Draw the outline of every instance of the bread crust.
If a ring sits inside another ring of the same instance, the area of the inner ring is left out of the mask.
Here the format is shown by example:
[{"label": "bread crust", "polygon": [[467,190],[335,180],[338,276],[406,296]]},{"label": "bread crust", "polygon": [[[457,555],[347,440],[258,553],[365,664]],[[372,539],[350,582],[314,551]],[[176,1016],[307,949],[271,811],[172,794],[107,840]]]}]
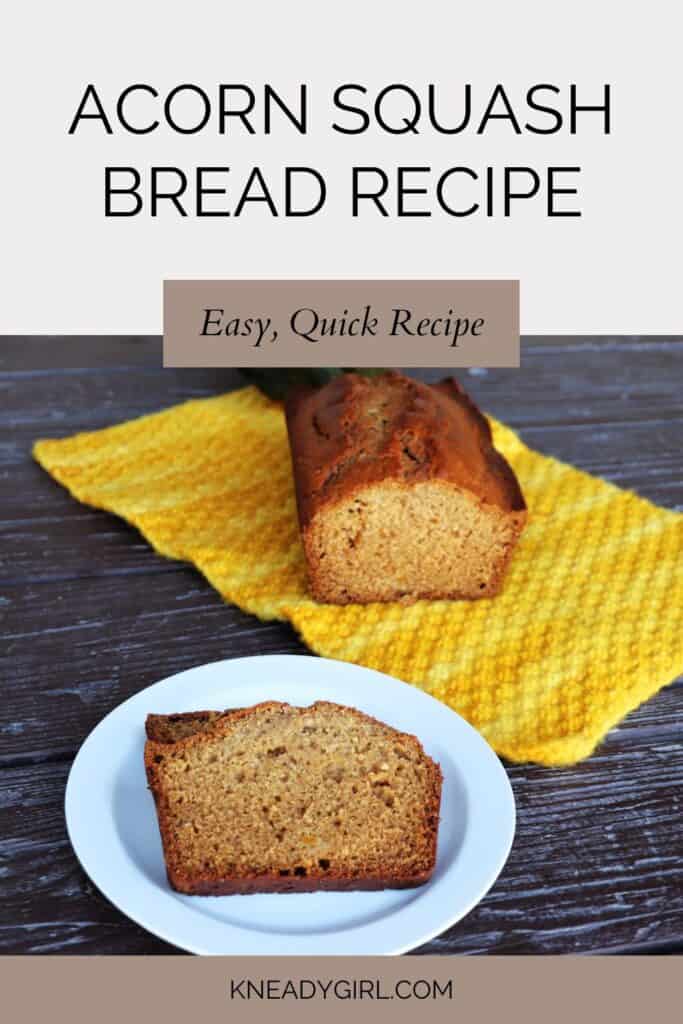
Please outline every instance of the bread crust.
[{"label": "bread crust", "polygon": [[428,883],[434,869],[417,875],[400,877],[384,876],[356,878],[345,878],[329,872],[324,876],[290,877],[285,879],[275,875],[260,875],[247,878],[218,880],[208,877],[195,876],[191,879],[167,870],[167,876],[170,884],[175,891],[188,895],[205,896],[247,895],[268,893],[272,894],[303,893],[321,891],[378,891],[388,889],[399,889],[416,888]]},{"label": "bread crust", "polygon": [[[337,377],[320,389],[298,390],[288,396],[285,406],[300,524],[303,530],[324,505],[356,493],[359,487],[389,480],[410,483],[432,479],[449,481],[504,512],[525,512],[526,504],[513,470],[493,445],[489,422],[455,379],[449,377],[432,386],[392,371],[379,378],[365,378],[352,373]],[[388,403],[382,407],[383,391]]]},{"label": "bread crust", "polygon": [[167,714],[148,714],[145,724],[146,739],[161,743],[174,743],[195,733],[203,731],[217,723],[218,719],[224,716],[233,714],[237,709],[229,709],[223,712],[211,711],[202,711]]},{"label": "bread crust", "polygon": [[[155,802],[168,879],[172,888],[181,893],[195,895],[226,895],[235,894],[365,890],[379,890],[389,888],[411,888],[425,884],[432,875],[436,860],[442,781],[441,767],[426,754],[419,740],[413,734],[403,733],[356,709],[321,700],[307,707],[294,708],[284,702],[266,701],[249,708],[233,709],[223,712],[193,712],[184,714],[183,718],[206,722],[206,727],[172,744],[165,740],[148,739],[145,745],[144,762],[148,785]],[[223,735],[239,726],[239,722],[252,715],[285,711],[308,714],[321,707],[332,708],[346,715],[352,715],[391,731],[397,738],[412,745],[427,767],[429,780],[425,817],[429,830],[429,869],[417,873],[396,875],[390,872],[354,877],[346,876],[333,869],[324,872],[313,869],[304,877],[264,873],[247,873],[238,877],[226,877],[207,871],[190,874],[183,870],[171,825],[170,810],[158,770],[158,758],[167,756],[170,750],[181,753],[206,742],[207,735]],[[145,727],[153,735],[163,734],[169,719],[178,720],[179,716],[149,715]]]}]

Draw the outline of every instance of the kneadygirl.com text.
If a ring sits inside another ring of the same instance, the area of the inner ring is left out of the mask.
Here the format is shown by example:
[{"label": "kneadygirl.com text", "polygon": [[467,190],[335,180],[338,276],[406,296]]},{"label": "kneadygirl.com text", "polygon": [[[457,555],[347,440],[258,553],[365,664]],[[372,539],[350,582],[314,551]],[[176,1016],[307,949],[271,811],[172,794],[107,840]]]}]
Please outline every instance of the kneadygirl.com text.
[{"label": "kneadygirl.com text", "polygon": [[360,1000],[452,1000],[454,996],[454,983],[452,979],[443,980],[431,979],[398,979],[394,982],[377,978],[295,979],[264,978],[260,979],[230,978],[228,986],[228,995],[231,1000]]}]

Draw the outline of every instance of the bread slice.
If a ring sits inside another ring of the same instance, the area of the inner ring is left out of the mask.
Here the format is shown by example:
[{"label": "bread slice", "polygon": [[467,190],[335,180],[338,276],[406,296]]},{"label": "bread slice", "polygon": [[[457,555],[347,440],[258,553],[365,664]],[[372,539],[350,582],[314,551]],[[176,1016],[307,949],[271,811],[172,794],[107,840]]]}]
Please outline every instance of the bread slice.
[{"label": "bread slice", "polygon": [[526,505],[512,468],[494,447],[489,422],[453,378],[431,386],[394,372],[371,378],[346,373],[318,390],[295,393],[288,398],[286,409],[300,526],[311,592],[317,600],[337,604],[426,599],[492,597],[499,592],[512,552],[526,522]]},{"label": "bread slice", "polygon": [[442,772],[414,736],[400,732],[352,708],[325,702],[301,708],[274,701],[226,713],[202,712],[186,716],[149,716],[145,752],[146,777],[155,800],[169,883],[179,892],[200,895],[243,893],[415,887],[428,881],[435,864]]}]

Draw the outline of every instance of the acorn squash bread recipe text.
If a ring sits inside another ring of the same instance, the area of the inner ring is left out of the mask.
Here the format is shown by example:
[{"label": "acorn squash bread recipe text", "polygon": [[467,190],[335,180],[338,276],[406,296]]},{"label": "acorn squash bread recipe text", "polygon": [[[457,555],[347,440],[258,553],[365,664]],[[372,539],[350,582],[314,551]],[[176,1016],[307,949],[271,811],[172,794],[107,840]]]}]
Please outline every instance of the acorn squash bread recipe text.
[{"label": "acorn squash bread recipe text", "polygon": [[215,162],[215,139],[225,138],[231,161],[238,141],[243,154],[253,136],[321,135],[382,137],[410,135],[468,138],[474,152],[477,138],[489,135],[566,137],[586,133],[609,136],[612,122],[612,87],[607,84],[582,88],[576,83],[538,83],[514,90],[499,82],[485,89],[465,83],[431,84],[420,88],[404,83],[390,83],[375,91],[358,82],[338,85],[328,98],[315,94],[305,82],[283,91],[271,85],[181,83],[166,91],[150,83],[136,82],[113,94],[90,82],[76,99],[66,131],[83,143],[104,135],[213,136],[210,162],[191,165],[123,164],[104,166],[104,217],[167,217],[230,218],[250,214],[275,217],[312,217],[340,200],[351,217],[509,217],[533,204],[548,218],[581,216],[581,165],[559,164],[530,165],[517,162],[502,165],[458,163],[441,166],[402,164],[390,167],[359,163],[344,169],[295,164],[275,169]]}]

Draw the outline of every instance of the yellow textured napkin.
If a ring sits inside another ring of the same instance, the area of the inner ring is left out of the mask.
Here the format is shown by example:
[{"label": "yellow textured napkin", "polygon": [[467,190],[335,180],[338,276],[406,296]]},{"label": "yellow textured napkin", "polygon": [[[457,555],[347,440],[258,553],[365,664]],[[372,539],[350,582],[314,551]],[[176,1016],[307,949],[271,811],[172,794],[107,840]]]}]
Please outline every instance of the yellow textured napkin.
[{"label": "yellow textured napkin", "polygon": [[588,755],[610,727],[683,670],[683,517],[527,448],[511,430],[493,421],[494,440],[518,474],[531,516],[500,597],[473,602],[420,602],[408,608],[398,604],[340,607],[316,604],[307,594],[303,557],[298,535],[286,432],[282,410],[251,387],[228,395],[186,403],[121,425],[65,439],[38,441],[33,452],[43,467],[81,501],[115,513],[136,526],[161,555],[194,563],[224,598],[261,617],[290,620],[309,647],[322,655],[366,665],[415,684],[453,707],[483,733],[497,752],[511,759],[552,765],[572,763]]}]

